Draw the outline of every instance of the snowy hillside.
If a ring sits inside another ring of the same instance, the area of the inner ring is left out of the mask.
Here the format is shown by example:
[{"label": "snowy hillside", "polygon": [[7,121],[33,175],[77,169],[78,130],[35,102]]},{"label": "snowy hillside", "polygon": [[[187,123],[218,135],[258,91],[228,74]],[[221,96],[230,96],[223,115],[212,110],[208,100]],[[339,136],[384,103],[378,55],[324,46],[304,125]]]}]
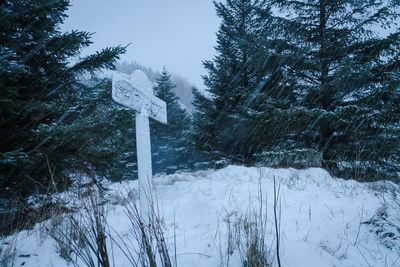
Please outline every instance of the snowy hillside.
[{"label": "snowy hillside", "polygon": [[[276,256],[273,209],[274,199],[274,175],[279,193],[277,205],[280,224],[280,258],[284,267],[364,266],[400,266],[400,245],[399,232],[385,235],[380,234],[387,228],[376,220],[372,220],[378,210],[382,210],[382,199],[390,200],[391,194],[386,190],[382,190],[383,186],[398,188],[390,183],[370,184],[331,178],[326,171],[319,169],[296,170],[290,169],[248,168],[236,166],[230,166],[221,170],[200,171],[195,173],[185,173],[156,177],[157,191],[160,213],[164,219],[169,252],[174,258],[175,246],[178,266],[242,266],[240,250],[232,244],[232,229],[253,214],[259,214],[260,209],[259,204],[263,205],[261,209],[264,216],[266,245],[269,249],[269,260],[277,267]],[[42,228],[38,225],[34,230],[22,232],[9,240],[16,240],[16,252],[13,259],[15,266],[68,266],[67,262],[58,255],[54,241],[49,237],[39,233]],[[121,196],[127,193],[137,194],[137,181],[127,182],[108,184],[108,225],[126,240],[133,240],[129,228],[129,221],[121,204]],[[109,250],[113,257],[114,267],[131,266],[124,255],[115,244],[109,244]],[[387,212],[385,216],[386,220],[396,223],[399,214]],[[228,242],[231,247],[228,252]]]}]

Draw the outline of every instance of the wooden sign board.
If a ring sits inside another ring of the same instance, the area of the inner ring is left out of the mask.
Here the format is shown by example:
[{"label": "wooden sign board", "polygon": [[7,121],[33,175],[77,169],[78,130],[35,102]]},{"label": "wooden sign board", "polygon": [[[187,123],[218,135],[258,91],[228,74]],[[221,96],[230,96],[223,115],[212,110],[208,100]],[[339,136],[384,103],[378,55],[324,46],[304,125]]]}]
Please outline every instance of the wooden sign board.
[{"label": "wooden sign board", "polygon": [[154,96],[152,87],[145,74],[141,71],[136,71],[130,76],[118,73],[113,74],[112,87],[112,97],[114,101],[126,107],[142,113],[152,119],[165,124],[167,123],[167,116],[166,103],[160,99]]}]

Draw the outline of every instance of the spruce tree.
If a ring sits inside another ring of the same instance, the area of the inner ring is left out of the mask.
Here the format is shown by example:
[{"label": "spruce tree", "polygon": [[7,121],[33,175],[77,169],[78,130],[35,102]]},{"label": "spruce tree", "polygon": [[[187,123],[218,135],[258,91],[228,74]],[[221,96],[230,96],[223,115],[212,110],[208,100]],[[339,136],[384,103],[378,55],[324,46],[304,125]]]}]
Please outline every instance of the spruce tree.
[{"label": "spruce tree", "polygon": [[214,117],[216,113],[214,104],[213,100],[207,97],[196,88],[193,88],[192,90],[194,97],[193,105],[196,110],[193,117],[193,125],[191,138],[193,143],[192,142],[192,146],[196,149],[200,151],[213,151],[216,146],[216,141],[212,133],[216,132],[217,125],[215,124]]},{"label": "spruce tree", "polygon": [[213,60],[203,62],[209,74],[204,77],[205,83],[210,99],[206,99],[200,94],[195,92],[194,104],[197,108],[194,118],[195,127],[194,139],[196,147],[206,149],[213,152],[218,152],[235,159],[246,162],[251,162],[254,153],[261,149],[259,136],[262,136],[265,128],[259,124],[261,99],[267,98],[265,94],[270,88],[270,80],[266,72],[270,73],[271,65],[265,63],[272,59],[263,41],[271,34],[270,19],[271,12],[266,0],[231,0],[224,3],[215,3],[217,14],[222,21],[217,36],[216,55]]},{"label": "spruce tree", "polygon": [[[17,194],[27,195],[37,191],[41,191],[50,185],[59,184],[67,174],[85,167],[94,168],[101,161],[106,161],[95,151],[90,151],[99,139],[103,138],[100,132],[104,127],[105,120],[99,116],[105,113],[96,105],[96,101],[104,90],[95,90],[90,86],[81,82],[83,75],[92,75],[102,69],[112,69],[117,58],[125,51],[124,47],[107,48],[94,54],[79,59],[71,65],[71,58],[78,59],[81,50],[91,44],[91,33],[76,31],[64,33],[60,31],[60,25],[66,17],[65,13],[69,5],[69,0],[5,0],[0,3],[0,102],[0,186],[3,196],[9,196]],[[85,159],[89,154],[98,158],[95,160]],[[54,181],[48,180],[52,175],[49,170],[55,174]]]},{"label": "spruce tree", "polygon": [[[335,174],[348,177],[362,176],[366,178],[391,178],[398,177],[399,149],[398,105],[399,89],[399,39],[400,33],[395,27],[395,21],[399,16],[399,1],[318,0],[296,1],[272,0],[271,4],[277,9],[275,20],[282,34],[278,41],[284,49],[282,53],[287,71],[286,76],[294,77],[297,83],[290,85],[298,95],[298,104],[287,114],[296,118],[298,127],[294,131],[297,145],[314,148],[321,152],[325,166]],[[385,35],[383,29],[392,33]]]},{"label": "spruce tree", "polygon": [[167,116],[168,124],[164,125],[157,122],[151,122],[152,143],[152,147],[154,163],[154,172],[162,172],[166,171],[168,173],[181,169],[185,169],[189,168],[189,158],[190,154],[188,150],[189,146],[188,140],[191,124],[191,119],[188,113],[173,91],[175,85],[172,83],[170,75],[164,68],[159,78],[156,79],[156,83],[154,89],[155,95],[167,103]]}]

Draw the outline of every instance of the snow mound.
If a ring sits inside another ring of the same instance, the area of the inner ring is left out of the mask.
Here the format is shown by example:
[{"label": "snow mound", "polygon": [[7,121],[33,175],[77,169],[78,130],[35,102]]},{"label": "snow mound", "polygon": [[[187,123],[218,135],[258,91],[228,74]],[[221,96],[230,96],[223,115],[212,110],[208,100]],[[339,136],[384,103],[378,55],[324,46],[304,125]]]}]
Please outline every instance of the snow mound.
[{"label": "snow mound", "polygon": [[[281,243],[280,255],[283,267],[364,266],[399,266],[400,244],[399,240],[392,240],[391,246],[387,246],[373,228],[372,224],[364,223],[376,217],[376,212],[382,209],[382,200],[387,192],[375,189],[373,184],[332,178],[326,171],[316,168],[302,170],[288,169],[250,168],[235,166],[229,166],[220,170],[211,170],[155,177],[159,208],[165,223],[166,238],[172,252],[176,239],[177,266],[220,266],[227,263],[228,223],[244,214],[260,209],[260,196],[265,204],[266,234],[265,239],[271,251],[270,259],[276,267],[274,247],[275,242],[273,210],[274,188],[274,177],[279,189],[279,200]],[[21,232],[14,236],[18,243],[14,260],[15,266],[56,266],[67,266],[67,262],[57,254],[54,243],[50,238],[41,238],[37,233],[39,226],[33,230]],[[124,200],[120,197],[127,193],[137,196],[137,181],[126,181],[119,183],[109,183],[109,205],[108,222],[111,228],[117,230],[120,236],[130,237],[129,224],[121,204]],[[114,246],[113,252],[116,267],[130,266],[122,253]],[[240,254],[234,251],[230,253],[228,266],[242,266]]]}]

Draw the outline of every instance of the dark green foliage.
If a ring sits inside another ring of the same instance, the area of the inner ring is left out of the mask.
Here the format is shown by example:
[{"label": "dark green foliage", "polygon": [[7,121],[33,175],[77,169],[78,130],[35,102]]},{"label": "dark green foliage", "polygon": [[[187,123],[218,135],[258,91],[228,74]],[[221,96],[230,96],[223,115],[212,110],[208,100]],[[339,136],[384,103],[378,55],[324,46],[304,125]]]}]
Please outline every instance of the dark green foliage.
[{"label": "dark green foliage", "polygon": [[206,98],[196,91],[194,104],[197,109],[194,119],[195,126],[194,139],[196,147],[205,149],[214,152],[219,152],[226,156],[236,158],[241,161],[248,162],[252,161],[254,153],[260,150],[263,144],[266,120],[259,122],[265,118],[265,108],[269,108],[272,102],[267,102],[271,97],[273,89],[280,90],[282,88],[272,88],[274,83],[279,87],[279,65],[269,64],[274,54],[271,48],[266,48],[264,41],[273,34],[271,26],[270,11],[267,1],[251,0],[232,0],[225,3],[215,3],[217,14],[222,20],[220,28],[217,34],[217,54],[213,60],[204,62],[208,75],[204,77],[210,99]]},{"label": "dark green foliage", "polygon": [[[61,181],[63,174],[82,168],[82,165],[100,169],[117,153],[111,149],[114,134],[108,126],[108,119],[104,106],[111,106],[105,102],[105,94],[109,94],[110,83],[102,83],[98,86],[89,86],[80,82],[82,75],[93,74],[102,69],[112,69],[120,54],[126,51],[124,47],[107,48],[93,55],[78,59],[74,64],[70,65],[71,57],[77,58],[81,50],[91,44],[89,33],[76,31],[62,33],[59,28],[66,16],[65,13],[69,5],[68,0],[35,0],[30,1],[14,0],[0,2],[0,126],[0,187],[2,192],[10,196],[17,193],[28,194],[38,189],[42,190],[50,184],[48,165],[55,169],[57,179],[56,183]],[[101,144],[105,145],[100,149],[95,146]]]},{"label": "dark green foliage", "polygon": [[400,161],[399,156],[400,146],[399,79],[400,33],[394,26],[399,17],[399,1],[317,0],[288,1],[284,0],[257,1],[253,0],[231,0],[224,3],[216,3],[217,14],[221,19],[221,24],[217,37],[217,54],[212,61],[206,61],[205,66],[208,71],[205,81],[209,98],[195,91],[194,140],[197,149],[218,152],[246,163],[252,163],[255,154],[279,154],[283,150],[296,159],[295,151],[314,151],[322,156],[323,166],[339,176],[365,179],[398,178]]},{"label": "dark green foliage", "polygon": [[134,114],[131,110],[119,107],[111,98],[111,82],[107,79],[99,80],[94,79],[94,86],[86,86],[80,95],[78,105],[74,107],[74,113],[61,124],[56,127],[40,126],[38,133],[40,138],[48,138],[47,142],[51,144],[52,148],[55,152],[51,161],[57,162],[57,167],[62,170],[74,170],[79,171],[94,168],[97,174],[101,174],[112,180],[120,180],[126,178],[132,178],[134,171],[135,154],[132,152],[136,150],[134,137],[135,133],[134,124]]},{"label": "dark green foliage", "polygon": [[[292,115],[298,117],[299,123],[308,126],[294,129],[298,144],[321,151],[325,166],[335,174],[346,177],[383,178],[398,178],[399,162],[398,158],[400,133],[399,124],[399,94],[399,72],[400,33],[395,28],[394,22],[399,16],[399,1],[316,0],[310,1],[289,1],[273,0],[272,2],[281,13],[289,16],[274,17],[282,31],[281,46],[286,48],[283,53],[288,76],[294,77],[297,83],[291,85],[293,91],[297,92],[300,96]],[[385,36],[382,29],[393,32]],[[301,113],[296,112],[300,107]]]},{"label": "dark green foliage", "polygon": [[216,140],[214,138],[213,133],[216,132],[216,125],[213,117],[216,113],[214,104],[213,100],[208,98],[205,96],[195,88],[193,88],[194,100],[193,104],[196,109],[193,120],[193,135],[192,137],[195,148],[201,151],[203,150],[208,151],[213,151],[216,145],[215,144]]},{"label": "dark green foliage", "polygon": [[153,168],[155,172],[165,172],[169,173],[177,170],[190,168],[189,165],[193,158],[189,150],[188,136],[190,131],[191,123],[191,117],[177,97],[172,91],[175,85],[172,83],[171,78],[165,69],[164,69],[159,78],[156,79],[156,83],[154,90],[156,96],[165,101],[167,105],[167,116],[168,124],[164,125],[154,121],[151,122],[151,131],[153,159],[154,163]]}]

